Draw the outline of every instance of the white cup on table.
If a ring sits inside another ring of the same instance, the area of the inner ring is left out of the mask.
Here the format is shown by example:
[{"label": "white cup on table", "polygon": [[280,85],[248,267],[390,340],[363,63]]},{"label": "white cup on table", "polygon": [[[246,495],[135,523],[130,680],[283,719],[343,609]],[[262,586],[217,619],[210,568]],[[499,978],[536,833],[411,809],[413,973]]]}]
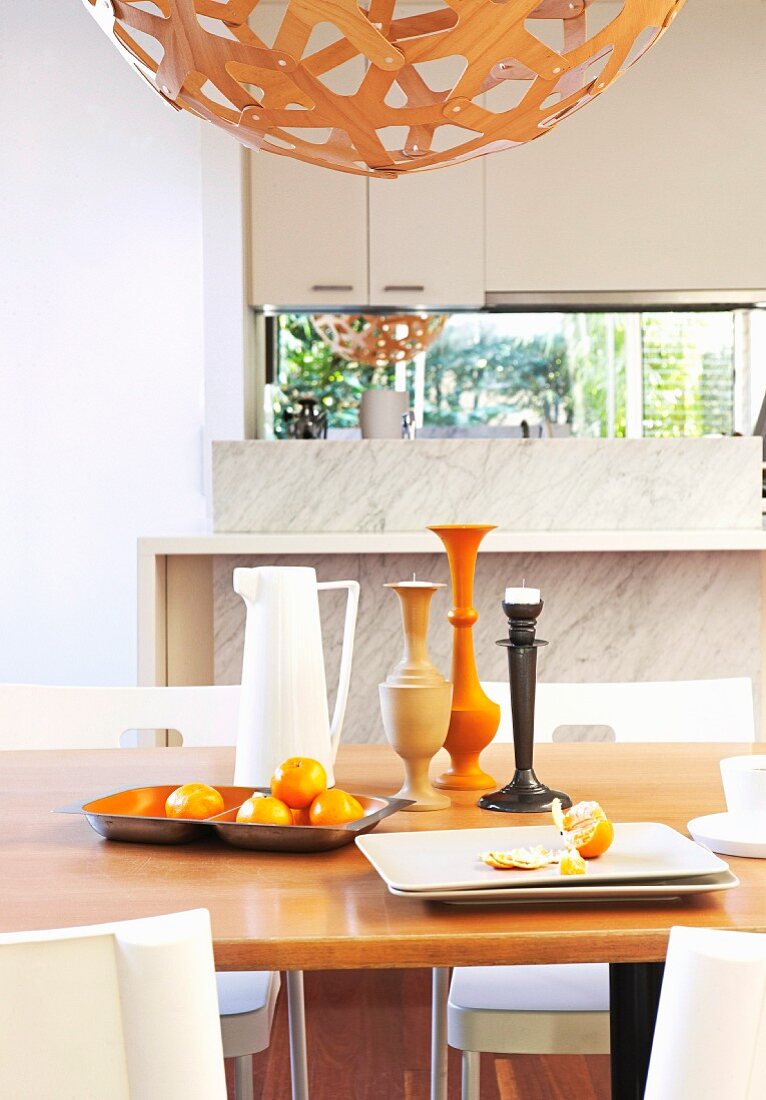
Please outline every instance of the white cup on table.
[{"label": "white cup on table", "polygon": [[747,755],[725,758],[719,763],[728,813],[737,815],[766,814],[766,754],[759,755]]}]

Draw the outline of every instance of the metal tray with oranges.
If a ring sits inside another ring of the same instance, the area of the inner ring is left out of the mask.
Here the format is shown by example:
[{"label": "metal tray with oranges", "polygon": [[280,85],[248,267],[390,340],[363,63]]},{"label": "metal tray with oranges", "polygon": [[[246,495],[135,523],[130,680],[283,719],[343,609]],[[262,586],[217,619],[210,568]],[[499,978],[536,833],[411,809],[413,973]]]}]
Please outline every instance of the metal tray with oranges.
[{"label": "metal tray with oranges", "polygon": [[[235,847],[259,851],[310,852],[326,851],[352,843],[356,837],[372,831],[380,821],[408,805],[411,801],[384,796],[356,796],[364,811],[364,817],[343,825],[285,825],[238,823],[235,819],[238,808],[254,793],[253,788],[215,786],[224,799],[224,812],[202,820],[165,817],[165,801],[176,788],[173,784],[129,789],[59,808],[56,812],[84,815],[93,829],[106,840],[150,844],[181,844],[217,835],[225,843]],[[257,788],[266,795],[269,788]]]}]

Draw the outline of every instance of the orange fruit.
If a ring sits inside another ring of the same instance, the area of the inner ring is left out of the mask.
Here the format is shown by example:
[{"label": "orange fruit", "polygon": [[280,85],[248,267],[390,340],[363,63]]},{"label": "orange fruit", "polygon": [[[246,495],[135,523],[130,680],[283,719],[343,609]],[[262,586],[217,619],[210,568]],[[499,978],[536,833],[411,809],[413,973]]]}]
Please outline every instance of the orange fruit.
[{"label": "orange fruit", "polygon": [[254,794],[242,804],[237,812],[236,821],[240,823],[268,824],[279,825],[292,825],[293,821],[290,808],[282,801],[273,797],[258,793]]},{"label": "orange fruit", "polygon": [[309,808],[302,808],[300,809],[291,809],[292,820],[294,825],[305,826],[310,826]]},{"label": "orange fruit", "polygon": [[608,819],[605,817],[596,823],[595,828],[586,842],[578,844],[578,851],[584,859],[596,858],[606,852],[611,845],[614,837],[614,827]]},{"label": "orange fruit", "polygon": [[568,847],[576,849],[584,859],[597,858],[606,852],[611,845],[614,837],[614,828],[601,806],[596,801],[580,802],[564,813],[559,799],[555,799],[551,809],[554,823],[561,833]]},{"label": "orange fruit", "polygon": [[316,797],[327,788],[327,778],[325,770],[321,763],[310,758],[300,757],[290,757],[277,768],[271,781],[271,792],[273,796],[283,801],[292,809],[307,809]]},{"label": "orange fruit", "polygon": [[352,795],[338,788],[333,788],[323,792],[317,796],[311,804],[309,811],[310,823],[315,826],[322,825],[328,826],[345,824],[359,819],[364,816],[364,809],[357,799]]},{"label": "orange fruit", "polygon": [[223,812],[225,808],[224,801],[219,791],[212,787],[202,783],[189,783],[179,787],[168,796],[165,805],[165,813],[168,818],[204,819]]}]

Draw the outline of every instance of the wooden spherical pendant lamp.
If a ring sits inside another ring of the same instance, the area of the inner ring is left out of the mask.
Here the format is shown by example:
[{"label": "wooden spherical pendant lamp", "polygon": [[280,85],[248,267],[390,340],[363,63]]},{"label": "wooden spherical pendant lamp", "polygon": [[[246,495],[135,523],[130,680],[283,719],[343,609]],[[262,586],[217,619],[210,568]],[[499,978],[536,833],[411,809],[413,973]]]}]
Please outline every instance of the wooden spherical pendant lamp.
[{"label": "wooden spherical pendant lamp", "polygon": [[439,314],[354,315],[318,314],[310,318],[316,331],[335,354],[346,361],[362,365],[377,367],[400,363],[407,363],[426,350],[436,341],[446,322],[448,316]]},{"label": "wooden spherical pendant lamp", "polygon": [[[444,166],[525,143],[539,137],[598,96],[660,38],[685,0],[623,0],[621,10],[604,24],[605,7],[592,0],[432,0],[433,7],[404,8],[390,0],[248,0],[82,0],[127,60],[167,102],[220,126],[249,147],[356,174],[389,177]],[[259,35],[261,7],[276,9],[280,17],[276,35]],[[330,24],[329,41],[315,33],[321,24]]]}]

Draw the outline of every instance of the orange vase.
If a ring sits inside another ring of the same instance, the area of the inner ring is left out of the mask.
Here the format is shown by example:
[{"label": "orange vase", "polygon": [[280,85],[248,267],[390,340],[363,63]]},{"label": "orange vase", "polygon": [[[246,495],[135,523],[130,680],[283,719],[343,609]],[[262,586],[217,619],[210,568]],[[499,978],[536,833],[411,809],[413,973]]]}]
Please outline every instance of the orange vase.
[{"label": "orange vase", "polygon": [[453,696],[450,725],[445,745],[450,754],[451,764],[445,773],[434,781],[434,786],[457,790],[480,790],[495,786],[495,780],[480,767],[479,756],[495,736],[500,721],[500,708],[482,691],[476,667],[472,629],[479,615],[472,604],[475,568],[479,545],[488,532],[495,529],[495,525],[441,525],[428,527],[443,541],[448,558],[452,583],[454,605],[449,613],[448,618],[454,629],[452,667]]}]

